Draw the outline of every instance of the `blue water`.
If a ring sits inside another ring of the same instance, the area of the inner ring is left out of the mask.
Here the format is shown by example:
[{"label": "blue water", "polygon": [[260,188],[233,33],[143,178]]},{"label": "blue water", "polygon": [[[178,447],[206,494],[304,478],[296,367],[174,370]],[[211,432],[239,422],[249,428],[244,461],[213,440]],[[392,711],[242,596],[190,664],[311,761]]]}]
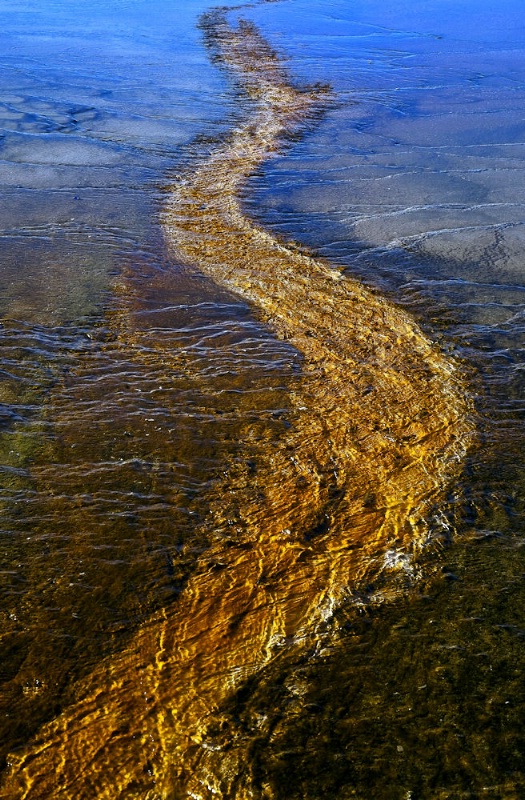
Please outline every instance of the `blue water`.
[{"label": "blue water", "polygon": [[[206,4],[191,1],[178,8],[170,4],[74,4],[48,2],[20,4],[0,8],[3,29],[0,176],[2,187],[2,307],[7,316],[48,323],[64,322],[93,311],[107,287],[116,252],[129,242],[140,248],[154,214],[153,204],[157,182],[176,164],[181,149],[199,134],[217,133],[225,123],[224,80],[207,60],[194,23]],[[30,244],[31,264],[19,269]]]},{"label": "blue water", "polygon": [[[274,340],[243,303],[167,261],[158,220],[164,189],[189,160],[232,127],[239,115],[237,91],[209,59],[196,23],[209,1],[0,3],[2,83],[0,97],[0,315],[0,452],[2,463],[0,609],[3,645],[0,741],[2,755],[31,739],[40,726],[72,700],[75,682],[105,654],[117,651],[148,614],[177,596],[203,543],[192,540],[194,521],[204,512],[207,481],[240,453],[239,432],[260,420],[261,435],[278,439],[287,388],[299,364],[296,354]],[[478,447],[469,460],[457,512],[458,536],[444,544],[442,579],[425,582],[394,606],[360,615],[343,608],[335,615],[332,642],[305,664],[285,655],[225,711],[251,741],[254,798],[519,798],[525,793],[523,718],[525,524],[523,463],[525,284],[523,265],[525,136],[525,14],[517,0],[485,1],[284,0],[251,4],[242,11],[284,56],[297,83],[328,83],[334,100],[319,123],[248,181],[245,209],[280,237],[299,240],[411,311],[431,337],[462,361],[480,415]],[[165,329],[187,359],[160,400],[150,377],[113,358],[107,319],[115,310],[119,275],[129,270],[149,275],[166,269],[168,291],[147,301],[166,315]],[[253,716],[267,714],[272,724],[254,734]],[[93,423],[106,380],[108,400]],[[99,478],[99,464],[112,467]]]}]

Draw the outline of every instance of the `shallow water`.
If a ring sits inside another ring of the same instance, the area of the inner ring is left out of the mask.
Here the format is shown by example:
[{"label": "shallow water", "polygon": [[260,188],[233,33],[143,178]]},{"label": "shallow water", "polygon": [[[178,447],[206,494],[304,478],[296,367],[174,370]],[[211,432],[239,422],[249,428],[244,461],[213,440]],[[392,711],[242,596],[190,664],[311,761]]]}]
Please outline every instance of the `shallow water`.
[{"label": "shallow water", "polygon": [[[241,116],[239,98],[227,75],[211,63],[195,24],[206,3],[128,5],[116,3],[71,9],[64,3],[5,7],[0,178],[2,182],[2,456],[2,755],[27,745],[46,722],[75,704],[87,675],[128,647],[136,631],[163,610],[175,608],[200,557],[214,542],[208,513],[223,485],[243,484],[264,448],[279,448],[295,418],[293,398],[302,367],[302,355],[267,329],[246,303],[167,256],[158,220],[166,186]],[[244,209],[276,236],[300,241],[410,312],[433,340],[461,363],[479,412],[477,446],[448,499],[458,532],[441,536],[441,553],[431,552],[418,580],[383,608],[370,602],[374,589],[335,611],[322,637],[304,649],[285,648],[224,704],[216,729],[207,730],[207,748],[247,752],[239,781],[256,797],[519,797],[523,791],[522,676],[523,600],[523,375],[522,180],[522,16],[517,4],[431,2],[416,11],[405,4],[285,1],[255,5],[242,11],[287,58],[297,81],[330,83],[335,100],[305,136],[260,168],[244,193]],[[122,325],[132,332],[128,348],[122,346]]]}]

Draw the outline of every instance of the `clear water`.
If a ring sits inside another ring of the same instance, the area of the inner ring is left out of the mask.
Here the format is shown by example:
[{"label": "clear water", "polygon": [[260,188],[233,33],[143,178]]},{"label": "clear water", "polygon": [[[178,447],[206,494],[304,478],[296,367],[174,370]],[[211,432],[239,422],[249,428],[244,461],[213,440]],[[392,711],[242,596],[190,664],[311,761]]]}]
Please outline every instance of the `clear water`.
[{"label": "clear water", "polygon": [[[42,725],[74,701],[76,684],[103,658],[123,649],[137,627],[159,608],[175,603],[207,542],[202,534],[209,489],[236,460],[244,458],[252,437],[279,443],[301,357],[260,324],[246,304],[167,259],[158,220],[164,187],[192,156],[226,131],[238,117],[238,98],[227,77],[210,62],[195,23],[209,2],[114,2],[1,4],[3,40],[0,110],[0,180],[2,184],[0,410],[2,466],[0,736],[2,757],[30,740]],[[396,604],[356,614],[354,607],[337,610],[329,641],[299,660],[286,651],[223,709],[232,731],[250,740],[250,771],[255,798],[519,798],[524,790],[523,681],[524,589],[523,353],[525,283],[522,266],[524,145],[523,11],[518,3],[433,0],[423,4],[320,0],[255,3],[242,11],[287,58],[296,80],[331,84],[336,102],[310,132],[250,180],[244,208],[280,238],[299,240],[410,311],[428,333],[463,362],[480,413],[479,442],[465,473],[458,534],[441,552],[442,577],[423,580]],[[152,331],[170,357],[147,365],[114,345],[121,275],[137,275],[136,327]]]}]

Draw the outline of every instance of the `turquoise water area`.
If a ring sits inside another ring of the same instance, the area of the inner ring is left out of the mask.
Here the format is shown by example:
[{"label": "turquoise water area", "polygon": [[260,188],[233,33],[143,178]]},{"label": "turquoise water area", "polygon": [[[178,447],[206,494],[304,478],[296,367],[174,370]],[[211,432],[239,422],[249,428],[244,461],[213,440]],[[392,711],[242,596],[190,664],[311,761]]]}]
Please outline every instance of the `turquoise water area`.
[{"label": "turquoise water area", "polygon": [[[258,323],[248,306],[167,258],[158,219],[165,187],[195,153],[204,152],[239,118],[239,100],[227,77],[209,59],[196,23],[210,4],[204,0],[70,3],[3,2],[0,113],[1,230],[0,249],[0,486],[1,622],[0,755],[4,758],[75,698],[75,683],[106,655],[117,652],[152,611],[175,601],[206,542],[202,536],[207,490],[255,435],[279,442],[300,357]],[[421,581],[397,602],[383,608],[339,609],[329,637],[299,661],[286,651],[225,708],[235,734],[249,741],[249,771],[255,798],[520,798],[525,791],[523,670],[525,666],[523,403],[524,372],[524,44],[525,17],[517,0],[477,1],[284,0],[251,4],[241,11],[287,59],[298,83],[328,82],[335,98],[321,121],[250,180],[243,200],[247,212],[280,237],[299,240],[411,311],[428,334],[462,362],[479,411],[479,440],[457,492],[457,534],[443,539],[441,577]],[[121,275],[143,276],[137,324],[155,332],[175,359],[146,367],[114,345]],[[167,276],[148,293],[151,276]]]}]

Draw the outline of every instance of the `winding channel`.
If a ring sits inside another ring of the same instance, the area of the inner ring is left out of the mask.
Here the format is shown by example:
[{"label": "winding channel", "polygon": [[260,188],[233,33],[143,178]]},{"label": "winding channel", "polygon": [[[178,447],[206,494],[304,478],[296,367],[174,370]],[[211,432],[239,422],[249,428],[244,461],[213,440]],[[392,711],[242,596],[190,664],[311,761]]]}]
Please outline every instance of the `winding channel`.
[{"label": "winding channel", "polygon": [[[284,647],[300,647],[315,640],[339,603],[354,601],[369,583],[377,587],[371,598],[378,602],[388,597],[389,586],[417,575],[417,555],[436,539],[447,495],[459,475],[474,434],[472,407],[458,367],[434,345],[406,313],[331,266],[277,240],[245,216],[240,199],[247,177],[315,119],[328,101],[325,88],[295,88],[281,60],[253,25],[242,21],[230,26],[226,10],[207,14],[201,24],[214,58],[229,72],[244,97],[245,119],[228,138],[171,186],[161,219],[173,260],[191,266],[249,302],[270,328],[302,355],[302,374],[294,389],[292,424],[280,446],[270,448],[257,468],[239,465],[212,498],[209,524],[214,539],[175,604],[147,621],[124,652],[106,659],[78,689],[76,702],[43,728],[31,743],[10,758],[0,798],[27,798],[252,798],[249,780],[239,774],[243,753],[234,748],[221,750],[209,745],[209,732],[221,723],[221,706]],[[126,347],[142,334],[130,331],[124,311],[113,321],[119,337]]]}]

